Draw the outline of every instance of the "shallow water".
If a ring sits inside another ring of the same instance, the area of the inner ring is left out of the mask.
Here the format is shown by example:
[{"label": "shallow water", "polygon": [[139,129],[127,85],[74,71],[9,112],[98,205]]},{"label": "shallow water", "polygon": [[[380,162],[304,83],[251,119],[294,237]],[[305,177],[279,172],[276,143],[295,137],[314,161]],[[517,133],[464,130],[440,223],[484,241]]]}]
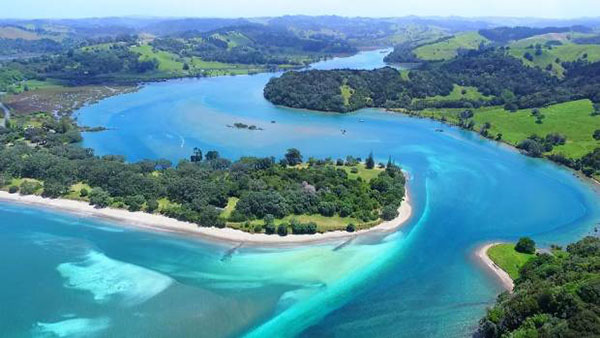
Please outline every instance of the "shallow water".
[{"label": "shallow water", "polygon": [[[130,160],[161,157],[175,160],[189,155],[193,147],[217,150],[231,159],[244,155],[278,156],[293,145],[307,156],[323,157],[366,156],[371,150],[380,161],[391,157],[411,173],[410,187],[415,216],[400,231],[385,237],[367,236],[334,251],[340,242],[296,248],[242,247],[227,257],[229,246],[162,234],[156,234],[29,207],[0,204],[0,272],[0,328],[9,336],[93,336],[259,336],[370,336],[443,337],[464,336],[472,332],[482,314],[501,289],[497,281],[478,266],[472,254],[475,247],[488,240],[513,240],[525,234],[534,237],[541,245],[564,244],[589,233],[600,218],[597,192],[565,170],[545,161],[527,158],[501,145],[433,121],[416,119],[369,109],[347,115],[310,112],[274,107],[262,98],[262,86],[274,74],[175,81],[147,85],[138,92],[111,98],[79,111],[80,123],[91,126],[104,125],[115,129],[85,135],[84,145],[95,148],[99,154],[113,153],[126,155]],[[328,60],[315,68],[380,66],[384,54],[375,51],[344,59]],[[226,127],[236,122],[258,125],[263,131],[240,130]]]}]

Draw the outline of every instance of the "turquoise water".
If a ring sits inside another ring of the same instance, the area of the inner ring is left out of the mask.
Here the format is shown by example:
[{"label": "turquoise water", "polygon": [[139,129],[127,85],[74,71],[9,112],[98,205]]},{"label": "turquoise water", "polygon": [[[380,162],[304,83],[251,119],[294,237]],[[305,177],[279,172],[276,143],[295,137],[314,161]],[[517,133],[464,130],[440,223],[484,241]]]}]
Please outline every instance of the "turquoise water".
[{"label": "turquoise water", "polygon": [[[597,191],[565,170],[545,161],[523,157],[512,150],[469,133],[427,120],[413,119],[376,110],[366,110],[346,115],[317,113],[274,107],[262,99],[262,86],[273,74],[176,81],[148,85],[135,93],[111,98],[79,111],[79,122],[91,126],[102,125],[114,128],[108,132],[86,134],[84,144],[101,153],[120,153],[132,160],[151,157],[175,159],[189,155],[192,148],[215,149],[229,157],[282,154],[290,146],[298,147],[306,156],[365,156],[370,150],[382,161],[391,156],[411,173],[409,184],[415,216],[400,231],[386,236],[364,236],[342,247],[340,242],[304,247],[282,247],[266,248],[243,246],[228,256],[228,250],[235,246],[148,232],[35,208],[0,203],[0,272],[0,326],[4,336],[188,336],[211,337],[229,336],[384,337],[467,337],[477,325],[477,320],[501,290],[495,278],[479,267],[472,254],[475,247],[488,240],[513,240],[526,234],[533,237],[543,245],[564,244],[589,233],[600,219]],[[376,51],[345,59],[328,60],[315,68],[380,66],[383,55]],[[226,126],[239,121],[265,128],[261,131],[238,130]]]}]

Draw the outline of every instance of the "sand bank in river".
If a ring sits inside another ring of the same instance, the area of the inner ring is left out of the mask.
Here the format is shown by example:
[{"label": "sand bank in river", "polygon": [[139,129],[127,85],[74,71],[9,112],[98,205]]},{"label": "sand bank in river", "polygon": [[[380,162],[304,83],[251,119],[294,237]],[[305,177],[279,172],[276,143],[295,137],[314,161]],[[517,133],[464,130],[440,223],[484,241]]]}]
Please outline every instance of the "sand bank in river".
[{"label": "sand bank in river", "polygon": [[491,260],[487,254],[487,252],[490,248],[494,246],[502,243],[497,242],[495,243],[490,243],[482,246],[476,250],[476,255],[485,266],[498,278],[504,288],[511,293],[514,287],[514,283],[511,277],[502,269]]}]

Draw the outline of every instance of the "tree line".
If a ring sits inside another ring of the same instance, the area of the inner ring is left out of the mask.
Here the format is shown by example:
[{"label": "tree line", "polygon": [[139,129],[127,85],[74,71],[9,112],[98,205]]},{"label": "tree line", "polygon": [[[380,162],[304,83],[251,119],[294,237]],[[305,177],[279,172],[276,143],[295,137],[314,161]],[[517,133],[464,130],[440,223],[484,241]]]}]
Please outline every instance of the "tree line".
[{"label": "tree line", "polygon": [[[70,119],[65,117],[59,120],[49,117],[40,127],[26,127],[15,125],[0,129],[0,186],[8,186],[14,177],[41,180],[42,196],[56,198],[69,194],[72,184],[83,183],[93,188],[79,191],[80,197],[99,207],[114,206],[136,211],[159,212],[167,216],[205,226],[225,227],[226,222],[241,222],[262,220],[265,226],[255,230],[269,232],[274,229],[266,227],[273,220],[292,215],[311,215],[352,217],[363,222],[394,218],[404,195],[405,178],[399,167],[390,164],[375,178],[368,182],[360,178],[351,180],[346,171],[330,160],[312,161],[304,166],[302,154],[296,149],[290,149],[278,163],[273,157],[262,158],[244,157],[236,161],[221,158],[216,150],[204,153],[197,148],[189,160],[182,160],[175,165],[166,160],[146,160],[129,164],[120,156],[94,156],[92,149],[84,149],[75,144],[81,140],[78,129]],[[312,224],[294,224],[290,225],[293,233],[313,233],[315,228]],[[239,199],[228,219],[221,217],[221,212],[233,197]],[[13,192],[30,193],[37,190],[32,187],[9,187]]]}]

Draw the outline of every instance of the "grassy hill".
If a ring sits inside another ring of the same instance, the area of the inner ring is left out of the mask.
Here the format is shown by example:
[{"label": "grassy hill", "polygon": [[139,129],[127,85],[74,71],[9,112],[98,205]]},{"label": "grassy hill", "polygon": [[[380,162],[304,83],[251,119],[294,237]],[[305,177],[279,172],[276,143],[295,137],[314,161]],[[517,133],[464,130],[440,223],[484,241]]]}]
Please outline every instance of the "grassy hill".
[{"label": "grassy hill", "polygon": [[[561,64],[563,62],[570,62],[580,60],[586,60],[590,62],[595,62],[600,60],[600,45],[592,44],[577,44],[572,42],[574,35],[570,33],[551,33],[520,40],[511,43],[509,52],[512,56],[522,59],[525,65],[541,68],[559,77],[564,76],[564,69]],[[530,59],[526,58],[526,54],[530,54]]]},{"label": "grassy hill", "polygon": [[[145,60],[156,59],[158,62],[158,71],[166,73],[183,75],[190,74],[194,74],[202,72],[206,75],[212,76],[229,74],[234,75],[247,74],[253,72],[265,71],[264,67],[256,65],[251,65],[231,64],[213,61],[205,61],[198,57],[181,57],[171,52],[159,50],[155,50],[152,46],[144,44],[140,46],[134,46],[129,49],[140,54],[140,60],[147,61]],[[184,64],[188,64],[189,70],[184,70]]]},{"label": "grassy hill", "polygon": [[531,259],[536,255],[517,252],[515,249],[515,245],[511,243],[501,244],[495,245],[488,249],[487,254],[491,260],[503,270],[506,271],[513,280],[519,278],[519,270]]},{"label": "grassy hill", "polygon": [[459,34],[449,39],[431,44],[424,45],[417,48],[413,51],[419,59],[431,61],[436,60],[447,60],[456,57],[459,49],[477,49],[481,43],[485,43],[489,41],[477,32],[468,32]]},{"label": "grassy hill", "polygon": [[[553,105],[539,110],[545,117],[541,124],[536,123],[536,119],[531,113],[531,109],[525,109],[512,113],[500,107],[485,107],[473,110],[474,114],[473,119],[475,125],[473,129],[478,131],[485,123],[490,123],[489,134],[494,136],[500,133],[503,141],[514,146],[533,134],[544,136],[550,133],[558,133],[566,136],[566,144],[553,147],[552,153],[560,153],[571,158],[579,158],[600,146],[600,141],[594,139],[592,135],[596,129],[600,129],[600,116],[590,116],[593,109],[591,101],[587,100],[579,100]],[[465,109],[429,109],[418,113],[422,116],[435,118],[453,123],[459,123],[459,114]]]},{"label": "grassy hill", "polygon": [[454,84],[454,87],[452,91],[449,95],[443,96],[439,95],[419,100],[415,100],[413,101],[436,102],[445,102],[463,100],[487,100],[492,98],[487,96],[486,96],[479,92],[477,88],[473,87],[466,86],[462,86]]}]

